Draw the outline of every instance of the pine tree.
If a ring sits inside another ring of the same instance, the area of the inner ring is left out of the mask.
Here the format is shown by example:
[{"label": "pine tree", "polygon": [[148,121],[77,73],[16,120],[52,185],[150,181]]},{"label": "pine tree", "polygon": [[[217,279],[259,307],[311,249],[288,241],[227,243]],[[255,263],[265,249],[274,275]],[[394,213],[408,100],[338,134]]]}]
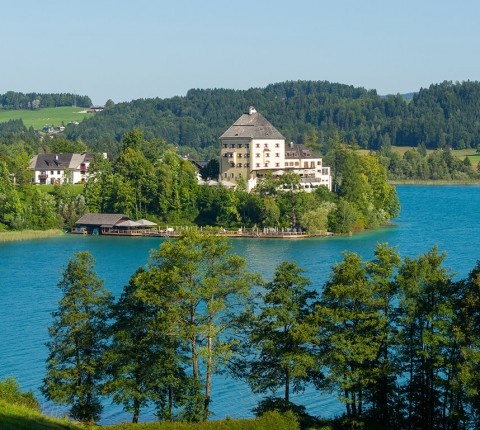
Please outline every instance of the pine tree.
[{"label": "pine tree", "polygon": [[85,423],[91,423],[98,420],[102,411],[101,396],[101,384],[104,378],[104,369],[102,360],[108,340],[108,317],[112,299],[110,293],[103,288],[103,281],[99,280],[94,270],[94,260],[90,252],[81,252],[74,255],[74,259],[70,259],[58,285],[64,295],[58,304],[58,310],[52,313],[54,321],[49,330],[50,340],[47,344],[49,351],[47,362],[47,374],[43,381],[42,391],[46,398],[60,404],[69,405],[71,417]]},{"label": "pine tree", "polygon": [[275,393],[279,388],[283,388],[285,404],[290,404],[290,393],[302,391],[316,366],[306,322],[310,315],[312,302],[317,298],[316,292],[308,288],[311,284],[310,280],[302,275],[304,270],[298,267],[295,262],[285,261],[276,266],[273,280],[264,286],[265,291],[258,309],[250,313],[248,317],[248,343],[246,347],[246,358],[236,360],[237,377],[241,371],[254,392],[261,393]]}]

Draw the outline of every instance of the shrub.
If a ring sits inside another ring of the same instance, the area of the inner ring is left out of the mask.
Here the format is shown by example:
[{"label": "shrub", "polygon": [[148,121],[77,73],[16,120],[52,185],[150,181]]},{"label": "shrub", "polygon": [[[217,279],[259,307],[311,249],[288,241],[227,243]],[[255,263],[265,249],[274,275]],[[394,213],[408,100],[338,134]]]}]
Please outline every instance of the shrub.
[{"label": "shrub", "polygon": [[35,410],[40,411],[40,405],[38,401],[35,397],[32,390],[25,392],[21,391],[18,383],[12,375],[4,380],[0,381],[0,399],[5,401],[7,403],[21,405]]}]

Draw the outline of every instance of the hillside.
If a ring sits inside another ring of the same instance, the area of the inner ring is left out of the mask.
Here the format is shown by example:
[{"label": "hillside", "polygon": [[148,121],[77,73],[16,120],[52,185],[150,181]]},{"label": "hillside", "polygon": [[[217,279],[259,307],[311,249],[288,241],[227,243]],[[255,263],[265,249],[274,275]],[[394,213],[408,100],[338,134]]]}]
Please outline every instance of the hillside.
[{"label": "hillside", "polygon": [[36,130],[41,130],[45,125],[58,126],[62,124],[68,124],[68,122],[75,121],[81,122],[85,118],[94,115],[86,112],[85,108],[69,106],[67,107],[56,107],[44,108],[33,110],[0,110],[0,123],[5,123],[14,120],[22,120],[26,128],[32,127]]},{"label": "hillside", "polygon": [[[125,423],[116,425],[87,427],[94,429],[119,430],[139,429],[146,430],[225,430],[229,429],[244,430],[268,430],[272,429],[283,430],[295,430],[299,428],[298,424],[292,414],[283,416],[277,413],[271,413],[257,419],[232,419],[212,421],[200,423],[154,423],[133,425]],[[7,403],[0,399],[0,430],[78,430],[85,429],[86,427],[67,420],[46,416],[32,409],[22,406]]]},{"label": "hillside", "polygon": [[341,84],[322,81],[290,81],[242,91],[223,89],[191,89],[184,97],[141,99],[113,105],[104,111],[82,122],[79,126],[67,128],[67,136],[73,140],[80,138],[93,150],[119,153],[121,136],[135,127],[143,131],[146,139],[160,139],[178,146],[181,152],[205,159],[218,154],[218,136],[252,104],[291,141],[311,143],[319,149],[328,145],[329,139],[338,133],[344,140],[357,143],[363,149],[377,149],[385,145],[416,146],[422,144],[431,149],[448,146],[457,149],[476,147],[480,140],[480,83],[468,81],[460,83],[444,82],[416,92],[410,101],[401,95],[379,96],[376,91]]}]

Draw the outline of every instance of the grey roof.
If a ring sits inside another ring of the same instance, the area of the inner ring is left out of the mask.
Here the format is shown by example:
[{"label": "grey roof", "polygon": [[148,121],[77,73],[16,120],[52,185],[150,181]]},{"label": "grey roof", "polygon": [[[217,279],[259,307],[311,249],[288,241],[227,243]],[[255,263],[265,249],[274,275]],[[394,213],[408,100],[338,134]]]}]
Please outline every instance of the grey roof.
[{"label": "grey roof", "polygon": [[59,154],[39,154],[33,157],[30,161],[29,169],[36,170],[79,170],[82,163],[93,160],[93,155],[89,153],[61,153]]},{"label": "grey roof", "polygon": [[232,138],[267,139],[285,139],[283,135],[267,120],[259,113],[257,112],[250,114],[244,114],[237,119],[237,121],[221,135],[219,139]]},{"label": "grey roof", "polygon": [[295,144],[291,143],[285,145],[285,159],[314,159],[323,158],[319,154],[309,149],[303,144]]},{"label": "grey roof", "polygon": [[126,221],[130,219],[127,215],[121,214],[107,214],[87,213],[80,218],[75,224],[85,226],[93,225],[98,226],[112,226],[123,221]]},{"label": "grey roof", "polygon": [[158,225],[154,222],[145,219],[141,219],[137,221],[136,221],[138,225],[143,226],[154,226]]}]

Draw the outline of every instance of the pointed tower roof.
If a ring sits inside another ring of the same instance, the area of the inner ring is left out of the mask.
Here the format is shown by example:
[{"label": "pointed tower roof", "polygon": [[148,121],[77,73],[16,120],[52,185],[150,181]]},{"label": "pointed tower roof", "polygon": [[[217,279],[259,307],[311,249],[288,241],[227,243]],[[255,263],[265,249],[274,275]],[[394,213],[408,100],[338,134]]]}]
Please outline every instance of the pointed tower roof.
[{"label": "pointed tower roof", "polygon": [[283,135],[267,120],[260,113],[256,112],[255,107],[250,107],[250,112],[242,115],[238,118],[236,122],[221,135],[219,139],[234,138],[265,139],[285,139]]}]

